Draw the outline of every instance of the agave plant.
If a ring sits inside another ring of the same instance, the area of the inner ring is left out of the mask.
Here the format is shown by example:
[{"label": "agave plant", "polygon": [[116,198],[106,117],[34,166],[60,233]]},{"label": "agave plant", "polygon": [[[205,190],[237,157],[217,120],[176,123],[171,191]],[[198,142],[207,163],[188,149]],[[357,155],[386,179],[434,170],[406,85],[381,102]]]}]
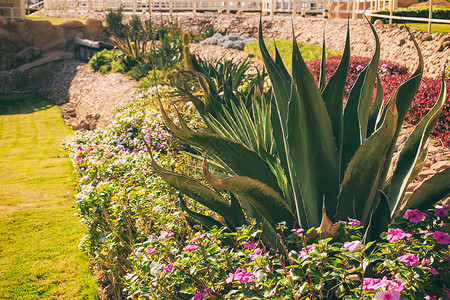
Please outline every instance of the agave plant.
[{"label": "agave plant", "polygon": [[[197,74],[205,96],[203,100],[191,95],[191,99],[204,118],[209,132],[190,131],[179,114],[180,127],[175,125],[161,106],[164,122],[174,136],[183,143],[204,151],[203,170],[204,177],[213,189],[192,178],[161,168],[153,160],[153,167],[160,176],[183,193],[216,212],[231,229],[241,225],[250,217],[261,223],[266,240],[272,247],[278,247],[276,229],[278,223],[285,222],[289,229],[299,226],[304,228],[317,227],[316,233],[323,235],[334,235],[340,222],[355,217],[369,227],[368,237],[375,240],[399,211],[408,185],[421,169],[426,158],[428,137],[442,111],[446,96],[446,86],[443,78],[440,95],[433,108],[419,123],[404,145],[392,174],[388,176],[397,139],[409,107],[421,81],[423,70],[423,60],[418,44],[414,41],[419,58],[418,68],[397,90],[385,104],[381,85],[377,72],[381,45],[371,24],[377,47],[371,61],[361,72],[344,105],[344,92],[350,57],[349,30],[340,64],[332,77],[325,83],[325,60],[323,56],[319,86],[308,69],[293,37],[292,75],[288,73],[277,51],[273,60],[265,47],[260,22],[259,45],[272,87],[267,93],[260,90],[252,94],[250,107],[243,102],[232,88],[220,95],[211,74]],[[428,208],[450,192],[450,169],[446,169],[430,179],[417,189],[406,204],[406,208]],[[207,227],[217,224],[217,220],[186,210],[190,219]],[[210,174],[207,157],[221,167],[221,173]]]}]

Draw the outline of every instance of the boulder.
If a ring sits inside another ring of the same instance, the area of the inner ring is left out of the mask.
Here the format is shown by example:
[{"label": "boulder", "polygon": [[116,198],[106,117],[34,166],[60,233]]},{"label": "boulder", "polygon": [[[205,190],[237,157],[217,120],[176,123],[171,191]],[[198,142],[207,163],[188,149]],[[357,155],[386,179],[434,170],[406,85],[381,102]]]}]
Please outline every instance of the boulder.
[{"label": "boulder", "polygon": [[74,20],[69,20],[71,21],[67,21],[57,26],[64,28],[66,30],[76,30],[80,29],[82,30],[84,26],[82,22]]},{"label": "boulder", "polygon": [[374,26],[378,28],[382,28],[384,26],[383,22],[379,19],[378,19],[374,22]]},{"label": "boulder", "polygon": [[47,21],[37,21],[25,20],[26,25],[28,29],[31,33],[33,37],[33,41],[32,45],[40,48],[42,47],[53,39],[53,27],[51,23]]},{"label": "boulder", "polygon": [[22,40],[28,45],[31,45],[33,40],[32,34],[30,32],[27,28],[25,22],[21,21],[10,21],[8,25],[11,31],[12,31],[19,35]]},{"label": "boulder", "polygon": [[21,39],[19,35],[9,30],[4,28],[0,28],[0,52],[16,52],[20,49],[28,45]]},{"label": "boulder", "polygon": [[433,39],[431,34],[429,33],[423,33],[420,37],[421,40],[424,41],[431,41]]},{"label": "boulder", "polygon": [[399,46],[401,46],[405,44],[406,43],[405,39],[400,39],[397,44]]},{"label": "boulder", "polygon": [[56,26],[55,25],[56,31],[56,37],[59,38],[66,38],[70,39],[76,36],[82,37],[84,34],[85,29],[83,24],[82,22],[73,20],[75,21],[68,21]]},{"label": "boulder", "polygon": [[14,59],[14,67],[17,67],[22,65],[33,61],[41,54],[41,50],[39,48],[35,47],[27,47],[15,54]]},{"label": "boulder", "polygon": [[88,19],[85,24],[84,27],[85,32],[88,38],[93,39],[97,38],[102,35],[103,35],[103,25],[101,21],[100,20],[92,19]]}]

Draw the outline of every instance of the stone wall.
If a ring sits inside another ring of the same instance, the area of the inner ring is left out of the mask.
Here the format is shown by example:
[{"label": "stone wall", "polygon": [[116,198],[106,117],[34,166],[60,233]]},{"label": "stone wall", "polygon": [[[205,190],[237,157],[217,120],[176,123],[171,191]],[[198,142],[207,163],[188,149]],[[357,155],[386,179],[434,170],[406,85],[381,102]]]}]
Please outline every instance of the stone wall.
[{"label": "stone wall", "polygon": [[[263,17],[263,29],[265,38],[292,38],[292,26],[298,41],[322,45],[323,32],[325,28],[327,47],[334,50],[343,50],[347,26],[347,19],[328,19],[310,17],[306,18],[296,17],[293,22],[291,16],[274,16],[273,18]],[[255,14],[234,15],[216,14],[190,14],[185,13],[168,15],[153,14],[153,22],[167,22],[171,20],[179,23],[183,30],[188,31],[203,32],[210,26],[222,30],[227,29],[228,34],[244,34],[253,38],[257,37],[259,21],[259,15]],[[412,41],[407,31],[403,26],[391,25],[383,25],[376,28],[381,42],[381,59],[392,61],[404,65],[413,70],[417,64],[418,58]],[[423,53],[425,66],[424,75],[430,77],[434,77],[443,69],[444,63],[450,53],[450,34],[445,35],[436,33],[432,34],[425,33],[419,30],[411,30]],[[363,20],[349,20],[351,35],[351,56],[372,57],[374,50],[374,37],[367,22]],[[46,15],[60,17],[75,17],[81,15],[72,13],[47,11]],[[83,17],[93,18],[105,21],[105,13],[84,13]],[[130,19],[132,15],[125,15],[125,22]],[[149,17],[148,14],[141,17],[144,19]]]},{"label": "stone wall", "polygon": [[49,22],[45,21],[33,21],[29,20],[17,21],[7,21],[0,16],[0,92],[10,91],[19,88],[28,81],[33,80],[40,76],[53,65],[53,63],[61,60],[73,58],[74,37],[77,36],[82,38],[97,39],[103,35],[103,26],[101,21],[93,19],[88,20],[85,24],[78,21],[69,21],[59,25],[53,25]]},{"label": "stone wall", "polygon": [[[263,18],[263,30],[265,38],[281,38],[292,39],[292,26],[295,34],[297,41],[322,45],[324,29],[326,34],[326,46],[331,49],[342,51],[344,46],[347,27],[347,20],[335,19],[307,18],[295,17],[293,25],[290,17],[276,16],[272,18]],[[227,34],[243,34],[253,37],[257,37],[259,16],[201,15],[196,16],[188,15],[178,15],[177,19],[182,28],[187,31],[196,31],[201,32],[210,26],[222,30],[227,29]],[[412,71],[416,66],[419,59],[410,36],[404,26],[388,25],[375,27],[381,43],[381,59],[398,63],[406,66]],[[444,64],[450,53],[450,34],[445,35],[436,33],[430,34],[417,30],[411,30],[412,34],[417,41],[424,57],[424,76],[435,77],[443,68]],[[350,20],[351,48],[351,56],[373,57],[375,43],[373,35],[367,22],[360,20]]]}]

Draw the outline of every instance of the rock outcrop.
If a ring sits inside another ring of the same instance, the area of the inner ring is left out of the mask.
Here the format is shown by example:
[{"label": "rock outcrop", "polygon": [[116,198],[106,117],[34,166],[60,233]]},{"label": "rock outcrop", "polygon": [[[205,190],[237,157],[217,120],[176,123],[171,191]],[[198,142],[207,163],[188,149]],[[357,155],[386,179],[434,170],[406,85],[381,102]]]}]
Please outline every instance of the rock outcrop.
[{"label": "rock outcrop", "polygon": [[2,81],[0,84],[0,92],[5,92],[19,88],[30,80],[34,80],[36,76],[40,76],[51,67],[53,63],[64,59],[73,58],[74,37],[98,39],[103,36],[103,26],[101,21],[95,20],[87,20],[85,25],[78,21],[69,21],[59,25],[53,25],[49,22],[45,21],[34,21],[30,20],[18,21],[17,20],[7,21],[1,17],[0,20],[0,69]]}]

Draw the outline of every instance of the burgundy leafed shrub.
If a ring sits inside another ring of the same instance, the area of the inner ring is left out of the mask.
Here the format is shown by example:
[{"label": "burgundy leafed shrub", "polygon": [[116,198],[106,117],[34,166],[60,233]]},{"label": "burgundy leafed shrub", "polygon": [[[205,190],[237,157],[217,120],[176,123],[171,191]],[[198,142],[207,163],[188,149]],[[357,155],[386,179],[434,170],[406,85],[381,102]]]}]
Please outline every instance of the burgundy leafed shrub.
[{"label": "burgundy leafed shrub", "polygon": [[[423,116],[430,110],[436,101],[440,92],[441,78],[423,78],[420,86],[406,118],[406,121],[414,125],[418,123]],[[381,80],[386,102],[395,91],[408,77],[408,70],[406,67],[386,61],[380,61],[379,66],[381,73]],[[442,113],[435,128],[431,134],[432,136],[441,140],[446,147],[450,147],[450,137],[449,133],[450,125],[450,103],[448,100],[450,97],[450,80],[447,80],[447,100]],[[347,97],[350,89],[353,85],[362,69],[370,62],[370,58],[360,57],[351,57],[346,88],[345,97]],[[327,58],[326,67],[326,78],[327,82],[336,69],[340,61],[340,56]],[[320,69],[320,59],[306,62],[310,70],[318,81]]]}]

